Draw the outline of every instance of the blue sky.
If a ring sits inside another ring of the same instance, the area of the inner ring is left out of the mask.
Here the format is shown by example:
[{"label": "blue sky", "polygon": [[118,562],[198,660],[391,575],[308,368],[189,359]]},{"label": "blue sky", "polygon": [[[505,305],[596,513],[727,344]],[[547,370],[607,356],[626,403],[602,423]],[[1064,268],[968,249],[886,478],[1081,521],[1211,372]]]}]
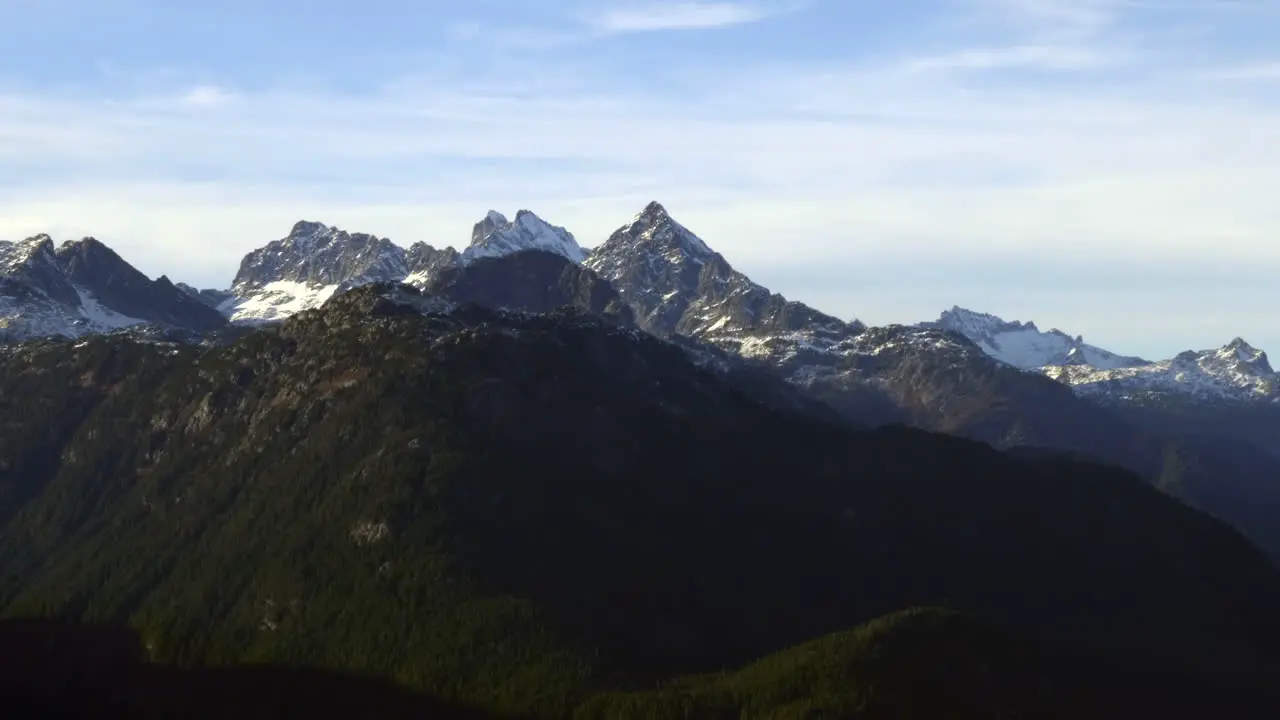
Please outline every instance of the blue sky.
[{"label": "blue sky", "polygon": [[833,313],[878,324],[929,319],[955,304],[1062,329],[1114,350],[1156,357],[1223,344],[1238,335],[1280,352],[1280,328],[1274,319],[1280,254],[1280,84],[1280,0],[779,0],[702,2],[645,0],[298,1],[0,0],[0,237],[97,235],[145,271],[205,286],[227,286],[243,253],[283,234],[300,217],[383,235],[403,244],[460,245],[486,209],[531,209],[594,246],[654,198],[760,283]]}]

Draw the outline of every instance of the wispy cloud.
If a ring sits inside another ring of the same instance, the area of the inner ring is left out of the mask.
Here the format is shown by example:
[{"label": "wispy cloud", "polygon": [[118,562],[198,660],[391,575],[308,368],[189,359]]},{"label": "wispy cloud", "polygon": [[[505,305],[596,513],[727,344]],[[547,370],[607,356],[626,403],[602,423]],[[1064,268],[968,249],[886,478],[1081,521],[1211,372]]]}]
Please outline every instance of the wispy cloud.
[{"label": "wispy cloud", "polygon": [[712,29],[756,22],[799,8],[800,2],[761,2],[681,0],[671,1],[650,0],[645,2],[609,8],[587,18],[588,25],[601,32],[612,33],[642,32],[668,30]]},{"label": "wispy cloud", "polygon": [[235,100],[236,95],[216,85],[200,85],[192,88],[181,96],[181,100],[185,105],[202,108],[213,108],[223,106]]},{"label": "wispy cloud", "polygon": [[976,17],[992,25],[999,26],[1037,38],[1081,38],[1095,35],[1114,24],[1125,5],[1125,0],[977,0],[975,7]]},{"label": "wispy cloud", "polygon": [[1249,80],[1280,81],[1280,61],[1264,61],[1214,69],[1205,73],[1206,79],[1251,81]]},{"label": "wispy cloud", "polygon": [[1025,68],[1035,68],[1051,70],[1081,70],[1108,67],[1124,57],[1121,53],[1088,46],[1052,45],[1016,45],[1018,46],[967,49],[945,54],[913,59],[905,63],[908,69],[917,71],[962,70],[991,70]]}]

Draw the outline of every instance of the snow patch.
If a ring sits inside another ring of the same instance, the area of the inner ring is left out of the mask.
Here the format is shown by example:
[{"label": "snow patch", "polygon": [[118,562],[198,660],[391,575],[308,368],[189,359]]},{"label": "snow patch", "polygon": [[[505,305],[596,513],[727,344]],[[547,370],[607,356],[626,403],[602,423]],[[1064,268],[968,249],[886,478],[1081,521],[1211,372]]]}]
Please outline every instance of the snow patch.
[{"label": "snow patch", "polygon": [[74,287],[80,301],[80,314],[94,326],[102,331],[111,331],[146,323],[145,320],[129,317],[103,306],[91,293],[81,287]]},{"label": "snow patch", "polygon": [[232,297],[217,308],[235,324],[260,324],[281,320],[299,312],[319,307],[337,292],[339,285],[312,286],[305,283],[279,280],[264,285],[245,297]]}]

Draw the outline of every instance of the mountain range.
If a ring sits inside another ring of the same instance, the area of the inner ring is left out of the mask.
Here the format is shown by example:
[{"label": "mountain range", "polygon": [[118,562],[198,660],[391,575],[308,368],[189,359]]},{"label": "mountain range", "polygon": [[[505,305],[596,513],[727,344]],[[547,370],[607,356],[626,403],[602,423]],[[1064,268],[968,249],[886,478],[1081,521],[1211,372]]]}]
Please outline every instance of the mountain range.
[{"label": "mountain range", "polygon": [[[157,717],[222,706],[221,716],[312,714],[325,704],[394,702],[408,717],[450,708],[471,717],[1127,717],[1133,705],[1155,714],[1275,717],[1274,676],[1280,669],[1280,427],[1265,355],[1241,341],[1159,363],[1115,354],[1060,332],[953,308],[936,321],[876,328],[830,316],[755,283],[655,202],[592,249],[528,211],[486,214],[463,251],[410,246],[309,221],[245,257],[229,289],[200,289],[145,277],[96,240],[2,244],[0,372],[0,658],[21,657],[28,672],[0,677],[0,707],[65,708],[70,686],[89,717],[123,706]],[[356,678],[374,676],[427,695],[416,699]],[[73,626],[20,623],[32,617],[69,620]],[[277,700],[244,701],[253,686]],[[239,675],[198,668],[248,665]]]},{"label": "mountain range", "polygon": [[418,243],[405,249],[383,238],[302,220],[288,235],[246,255],[229,289],[200,289],[147,278],[91,237],[55,248],[47,235],[0,245],[0,337],[15,342],[43,336],[75,337],[114,332],[166,340],[221,342],[314,308],[358,286],[400,282],[451,302],[539,312],[570,304],[683,347],[705,364],[788,406],[818,404],[858,427],[902,423],[972,438],[1002,448],[1045,448],[1109,462],[1133,470],[1180,499],[1230,521],[1272,554],[1280,556],[1280,386],[1265,354],[1238,338],[1215,350],[1187,351],[1170,360],[1150,361],[1086,344],[1082,337],[954,307],[928,323],[879,327],[845,321],[767,290],[739,271],[655,201],[590,251],[580,246],[572,233],[522,209],[512,219],[492,210],[477,223],[463,252]]},{"label": "mountain range", "polygon": [[[475,226],[464,252],[417,243],[405,249],[386,239],[302,220],[288,235],[246,255],[229,289],[196,289],[164,278],[151,282],[94,238],[66,242],[56,251],[48,235],[0,244],[0,328],[8,341],[45,336],[77,337],[145,324],[172,326],[205,333],[223,324],[216,316],[190,306],[189,296],[216,310],[232,325],[274,322],[323,303],[335,294],[363,284],[393,280],[424,288],[439,271],[526,250],[550,252],[594,271],[616,287],[635,314],[638,327],[660,336],[682,335],[727,348],[744,357],[768,357],[780,362],[808,352],[841,354],[840,343],[861,336],[868,328],[858,321],[848,323],[772,293],[740,273],[695,234],[673,219],[659,203],[653,203],[593,250],[584,249],[570,232],[521,209],[512,220],[491,210]],[[1084,396],[1120,401],[1184,398],[1208,402],[1280,402],[1280,384],[1264,353],[1238,337],[1218,348],[1187,351],[1159,362],[1120,354],[1084,342],[1081,336],[955,307],[911,328],[918,330],[940,330],[959,335],[999,362],[1056,379]],[[917,342],[932,343],[929,333],[915,333]]]}]

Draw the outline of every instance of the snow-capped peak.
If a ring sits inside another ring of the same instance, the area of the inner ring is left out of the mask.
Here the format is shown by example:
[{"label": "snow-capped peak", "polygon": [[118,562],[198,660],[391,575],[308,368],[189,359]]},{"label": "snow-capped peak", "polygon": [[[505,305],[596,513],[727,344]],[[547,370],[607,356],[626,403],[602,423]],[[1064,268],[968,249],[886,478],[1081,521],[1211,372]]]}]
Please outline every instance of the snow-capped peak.
[{"label": "snow-capped peak", "polygon": [[29,262],[43,253],[51,261],[54,256],[54,244],[52,238],[46,234],[39,234],[16,242],[0,241],[0,272],[9,272],[21,265]]},{"label": "snow-capped peak", "polygon": [[1170,359],[1131,368],[1102,369],[1091,367],[1045,367],[1046,375],[1069,384],[1082,395],[1124,398],[1149,395],[1183,395],[1206,400],[1254,400],[1275,398],[1280,391],[1280,377],[1273,371],[1264,352],[1253,347],[1240,338],[1236,338],[1219,349],[1185,351]]},{"label": "snow-capped peak", "polygon": [[1202,364],[1211,365],[1244,375],[1263,376],[1269,376],[1274,374],[1265,352],[1254,347],[1241,338],[1237,337],[1228,344],[1211,353],[1207,350],[1203,354]]},{"label": "snow-capped peak", "polygon": [[956,305],[950,309],[942,312],[937,324],[944,329],[963,334],[972,339],[976,336],[986,337],[1004,332],[1023,330],[1039,331],[1034,322],[1006,321],[995,315],[973,311]]},{"label": "snow-capped peak", "polygon": [[288,235],[246,255],[234,280],[233,297],[219,306],[220,310],[234,321],[249,323],[279,319],[304,309],[318,306],[341,289],[371,282],[402,279],[409,273],[405,250],[387,239],[364,233],[351,233],[320,222],[303,220],[296,223]]},{"label": "snow-capped peak", "polygon": [[1229,362],[1232,357],[1237,362],[1267,373],[1273,372],[1269,363],[1265,352],[1252,346],[1242,338],[1236,337],[1217,352],[1217,357]]},{"label": "snow-capped peak", "polygon": [[1048,366],[1085,365],[1103,369],[1139,366],[1149,364],[1141,358],[1122,356],[1085,343],[1080,335],[1073,337],[1057,329],[1041,332],[1034,322],[1006,321],[997,316],[955,306],[950,310],[944,311],[936,322],[921,323],[921,327],[932,327],[959,333],[970,339],[989,355],[1007,364],[1026,370],[1031,370]]},{"label": "snow-capped peak", "polygon": [[575,263],[583,263],[587,254],[568,230],[548,223],[529,210],[520,209],[511,221],[500,213],[491,209],[473,229],[471,245],[462,253],[461,262],[465,264],[484,257],[496,257],[533,249],[546,251],[561,255]]},{"label": "snow-capped peak", "polygon": [[106,245],[91,237],[65,242],[56,248],[50,235],[41,234],[16,243],[0,242],[0,337],[7,341],[50,336],[77,337],[87,334],[107,332],[142,324],[180,328],[198,332],[215,329],[225,322],[212,309],[192,302],[165,278],[153,281],[131,266]]},{"label": "snow-capped peak", "polygon": [[660,202],[654,201],[647,204],[643,211],[633,217],[631,222],[613,234],[610,241],[617,237],[624,237],[634,242],[651,242],[683,250],[696,256],[709,256],[714,254],[710,247],[694,233],[674,219]]}]

